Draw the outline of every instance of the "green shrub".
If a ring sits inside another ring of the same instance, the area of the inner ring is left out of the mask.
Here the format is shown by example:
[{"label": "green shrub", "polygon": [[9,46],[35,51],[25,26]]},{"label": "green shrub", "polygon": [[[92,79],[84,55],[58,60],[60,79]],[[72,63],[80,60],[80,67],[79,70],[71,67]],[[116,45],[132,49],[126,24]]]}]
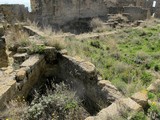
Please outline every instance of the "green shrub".
[{"label": "green shrub", "polygon": [[147,120],[147,118],[145,114],[143,113],[145,112],[139,112],[135,114],[130,120]]},{"label": "green shrub", "polygon": [[153,102],[150,104],[150,108],[148,110],[148,116],[149,116],[151,120],[159,120],[160,118],[160,107],[159,103],[155,102]]},{"label": "green shrub", "polygon": [[102,47],[99,41],[91,41],[90,45],[96,48],[97,48],[101,49]]},{"label": "green shrub", "polygon": [[159,71],[160,69],[160,65],[158,64],[159,65],[155,65],[154,68],[155,71]]},{"label": "green shrub", "polygon": [[154,93],[148,92],[147,96],[148,94],[148,99],[153,100],[157,97],[156,96]]},{"label": "green shrub", "polygon": [[34,42],[30,47],[30,54],[36,54],[34,53],[43,54],[44,53],[45,47],[44,45],[36,45]]},{"label": "green shrub", "polygon": [[141,79],[142,79],[144,84],[149,84],[152,80],[153,76],[149,73],[144,71],[142,74]]},{"label": "green shrub", "polygon": [[41,119],[46,120],[47,117],[47,119],[62,120],[67,120],[84,119],[84,117],[87,117],[82,115],[84,111],[84,108],[83,110],[81,106],[80,108],[80,102],[76,96],[75,97],[75,92],[70,91],[68,87],[63,83],[59,84],[61,85],[56,85],[55,87],[55,91],[49,90],[47,90],[47,94],[40,97],[40,95],[36,95],[36,96],[29,107],[25,114],[25,119],[33,120],[37,119]]}]

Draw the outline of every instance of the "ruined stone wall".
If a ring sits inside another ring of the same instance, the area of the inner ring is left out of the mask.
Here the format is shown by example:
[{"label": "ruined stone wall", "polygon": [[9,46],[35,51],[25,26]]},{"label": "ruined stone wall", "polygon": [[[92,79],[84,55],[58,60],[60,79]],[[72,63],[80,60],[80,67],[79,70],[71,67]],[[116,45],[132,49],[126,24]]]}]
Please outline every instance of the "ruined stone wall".
[{"label": "ruined stone wall", "polygon": [[[146,4],[147,5],[145,6],[151,10],[151,14],[155,13],[155,17],[160,18],[160,1],[158,0],[148,0]],[[156,1],[156,6],[154,7],[152,7],[153,3],[153,1]]]},{"label": "ruined stone wall", "polygon": [[110,7],[109,10],[109,14],[120,14],[118,13],[123,14],[125,14],[123,13],[128,14],[128,19],[131,21],[140,20],[144,20],[148,18],[148,9],[145,9],[141,7],[131,6],[127,6],[123,7]]},{"label": "ruined stone wall", "polygon": [[[158,0],[137,0],[136,2],[136,6],[142,7],[150,10],[151,12],[151,16],[154,12],[155,13],[155,17],[156,17],[160,18],[160,1]],[[157,6],[153,7],[153,2],[156,1],[156,5]]]},{"label": "ruined stone wall", "polygon": [[118,7],[127,6],[135,6],[137,1],[135,0],[117,0],[117,5]]},{"label": "ruined stone wall", "polygon": [[1,5],[0,6],[0,13],[3,14],[4,18],[3,19],[8,22],[10,23],[15,22],[17,21],[15,20],[21,21],[25,21],[27,19],[28,15],[28,8],[24,8],[26,7],[23,5],[11,5],[13,4],[9,5],[7,4],[3,4]]},{"label": "ruined stone wall", "polygon": [[3,67],[7,67],[8,65],[8,57],[6,53],[6,48],[5,39],[3,37],[4,33],[4,29],[3,26],[0,25],[0,68]]},{"label": "ruined stone wall", "polygon": [[130,19],[129,17],[130,21],[140,20],[144,20],[147,19],[147,15],[148,11],[147,9],[144,9],[140,7],[124,7],[124,13],[129,13],[130,17]]},{"label": "ruined stone wall", "polygon": [[86,96],[100,107],[101,108],[105,107],[108,105],[109,105],[116,100],[123,97],[123,95],[119,92],[117,88],[111,84],[112,83],[106,80],[102,80],[100,76],[99,78],[95,67],[92,63],[91,63],[84,60],[78,57],[77,58],[71,57],[67,55],[58,55],[57,60],[58,58],[58,69],[59,69],[58,73],[59,77],[66,81],[68,83],[70,83],[71,87],[74,88],[80,98],[84,99]]},{"label": "ruined stone wall", "polygon": [[82,18],[91,17],[102,16],[106,15],[107,11],[106,6],[104,3],[104,0],[38,0],[40,1],[35,0],[31,0],[32,12],[33,13],[36,15],[36,19],[44,23],[54,24],[56,23],[60,24],[60,25],[65,23],[76,18]]}]

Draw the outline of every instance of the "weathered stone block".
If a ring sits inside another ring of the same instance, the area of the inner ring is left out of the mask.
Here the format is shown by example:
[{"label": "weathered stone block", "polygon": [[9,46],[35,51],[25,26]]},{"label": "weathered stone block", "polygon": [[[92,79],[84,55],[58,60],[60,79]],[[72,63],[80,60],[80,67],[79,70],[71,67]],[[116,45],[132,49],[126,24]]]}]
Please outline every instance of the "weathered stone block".
[{"label": "weathered stone block", "polygon": [[29,58],[29,55],[26,53],[17,53],[12,57],[14,58],[14,62],[17,63],[21,64],[23,62],[28,58]]},{"label": "weathered stone block", "polygon": [[[126,114],[130,115],[128,113],[135,113],[141,111],[143,111],[142,107],[134,101],[132,99],[128,98],[122,98],[124,99],[120,99],[113,103],[108,107],[101,110],[93,119],[93,117],[89,117],[91,118],[94,120],[117,120],[121,118],[124,119],[128,119],[123,117],[130,117],[125,115],[128,115]],[[84,120],[89,120],[87,119],[91,120],[88,118],[87,118]]]},{"label": "weathered stone block", "polygon": [[142,92],[138,92],[132,95],[131,98],[140,105],[144,108],[146,108],[148,103],[148,98],[147,91],[140,91]]},{"label": "weathered stone block", "polygon": [[109,101],[109,102],[113,102],[119,99],[124,97],[114,85],[112,85],[110,81],[105,80],[101,80],[98,82],[98,86],[101,92],[100,92],[102,95],[104,100],[105,99]]},{"label": "weathered stone block", "polygon": [[17,50],[18,53],[28,53],[29,49],[29,47],[19,47]]}]

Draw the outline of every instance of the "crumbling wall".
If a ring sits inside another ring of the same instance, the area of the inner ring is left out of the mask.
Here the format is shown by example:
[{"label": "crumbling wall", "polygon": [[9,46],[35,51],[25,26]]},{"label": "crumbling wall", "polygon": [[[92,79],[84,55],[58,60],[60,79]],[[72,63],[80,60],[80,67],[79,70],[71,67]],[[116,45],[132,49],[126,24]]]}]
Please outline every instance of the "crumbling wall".
[{"label": "crumbling wall", "polygon": [[124,7],[124,13],[128,13],[130,15],[130,19],[129,17],[130,21],[140,20],[144,20],[148,18],[147,17],[148,10],[140,7]]},{"label": "crumbling wall", "polygon": [[71,20],[78,18],[94,17],[99,16],[105,16],[107,12],[106,5],[104,4],[104,0],[46,0],[31,0],[32,12],[36,17],[34,18],[38,21],[43,23],[56,24],[62,25],[63,24]]},{"label": "crumbling wall", "polygon": [[[155,17],[160,18],[160,1],[158,0],[148,0],[146,4],[146,7],[150,9],[151,10],[151,14],[155,13]],[[153,7],[153,2],[156,1],[156,5],[157,6]],[[144,5],[144,7],[145,7],[145,6]]]},{"label": "crumbling wall", "polygon": [[26,7],[24,5],[20,5],[16,4],[18,5],[7,4],[3,4],[1,5],[0,6],[0,11],[1,17],[3,14],[3,19],[8,22],[10,23],[15,22],[17,21],[15,20],[21,21],[25,21],[27,19],[28,15],[28,8],[24,8]]},{"label": "crumbling wall", "polygon": [[127,14],[128,19],[131,21],[140,20],[144,20],[148,18],[148,11],[149,13],[148,9],[145,9],[141,7],[131,6],[126,6],[122,7],[110,7],[109,10],[109,14]]},{"label": "crumbling wall", "polygon": [[3,67],[7,67],[8,65],[8,57],[6,53],[6,47],[5,40],[2,36],[4,35],[4,30],[3,26],[0,26],[0,68]]},{"label": "crumbling wall", "polygon": [[102,108],[105,107],[110,104],[116,100],[123,97],[123,95],[119,92],[117,88],[111,84],[112,83],[106,80],[102,80],[100,76],[99,78],[95,67],[93,64],[82,59],[77,57],[77,58],[72,57],[65,55],[58,55],[58,67],[59,71],[58,73],[59,77],[66,81],[68,83],[75,89],[77,93],[80,98],[84,99],[86,96],[100,107]]}]

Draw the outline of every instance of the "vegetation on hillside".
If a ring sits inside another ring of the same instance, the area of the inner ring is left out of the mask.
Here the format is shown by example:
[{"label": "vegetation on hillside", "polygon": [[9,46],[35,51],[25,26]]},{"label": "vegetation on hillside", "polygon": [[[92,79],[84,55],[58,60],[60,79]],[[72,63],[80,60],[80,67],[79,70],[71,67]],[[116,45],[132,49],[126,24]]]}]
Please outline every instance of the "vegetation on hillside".
[{"label": "vegetation on hillside", "polygon": [[102,37],[98,39],[81,40],[77,40],[73,38],[67,38],[68,45],[67,49],[69,54],[73,56],[80,56],[85,59],[89,60],[93,63],[94,63],[99,72],[103,77],[103,79],[110,80],[113,84],[117,86],[119,90],[123,92],[125,95],[129,96],[133,93],[140,90],[145,88],[147,86],[153,81],[157,78],[156,73],[159,73],[160,69],[160,65],[159,61],[160,55],[159,50],[160,52],[160,40],[159,35],[160,29],[160,25],[154,25],[156,26],[140,28],[142,27],[124,29],[115,34],[109,35],[106,37]]}]

